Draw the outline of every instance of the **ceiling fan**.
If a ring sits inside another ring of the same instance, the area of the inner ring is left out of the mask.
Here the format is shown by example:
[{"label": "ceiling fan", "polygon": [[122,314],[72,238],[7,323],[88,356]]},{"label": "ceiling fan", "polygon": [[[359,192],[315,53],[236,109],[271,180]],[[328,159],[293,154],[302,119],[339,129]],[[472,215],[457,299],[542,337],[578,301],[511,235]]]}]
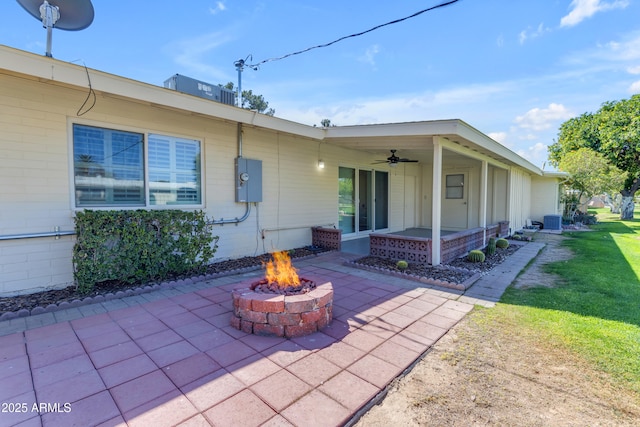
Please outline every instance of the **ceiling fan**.
[{"label": "ceiling fan", "polygon": [[398,163],[409,163],[418,162],[418,160],[413,160],[405,158],[401,158],[396,155],[397,150],[393,149],[391,149],[391,156],[389,157],[385,160],[378,160],[372,164],[388,163],[390,167],[394,167],[398,165]]}]

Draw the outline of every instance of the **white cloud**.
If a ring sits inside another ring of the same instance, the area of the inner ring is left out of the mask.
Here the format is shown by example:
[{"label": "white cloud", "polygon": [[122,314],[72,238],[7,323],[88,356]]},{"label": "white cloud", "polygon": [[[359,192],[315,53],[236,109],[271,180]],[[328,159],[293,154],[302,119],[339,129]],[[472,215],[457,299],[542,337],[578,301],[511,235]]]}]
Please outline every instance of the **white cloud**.
[{"label": "white cloud", "polygon": [[534,39],[542,36],[546,33],[551,31],[551,29],[545,26],[544,23],[540,23],[537,28],[533,29],[530,27],[520,32],[518,37],[520,44],[524,44],[525,40]]},{"label": "white cloud", "polygon": [[596,14],[596,13],[614,9],[625,9],[629,4],[629,0],[616,0],[608,2],[601,0],[573,0],[570,6],[572,11],[561,19],[560,27],[569,27],[574,26]]},{"label": "white cloud", "polygon": [[569,111],[561,104],[552,103],[546,108],[534,108],[525,113],[524,115],[516,117],[515,121],[520,128],[535,131],[540,131],[550,129],[556,122],[567,120],[575,115]]},{"label": "white cloud", "polygon": [[640,74],[640,66],[635,66],[633,67],[629,67],[627,68],[627,72],[631,74]]},{"label": "white cloud", "polygon": [[214,7],[210,7],[209,9],[209,13],[213,15],[217,14],[219,12],[225,11],[226,9],[225,3],[221,1],[217,1]]},{"label": "white cloud", "polygon": [[198,78],[207,79],[223,80],[228,78],[228,72],[224,71],[218,67],[210,65],[210,53],[233,39],[227,32],[217,32],[207,34],[194,38],[177,41],[168,46],[166,50],[172,53],[174,62],[193,74]]},{"label": "white cloud", "polygon": [[507,132],[491,132],[487,134],[487,135],[494,140],[504,145],[506,144],[508,135]]},{"label": "white cloud", "polygon": [[[613,41],[605,45],[606,54],[610,59],[622,61],[637,60],[640,58],[640,33],[636,32],[622,41],[618,42]],[[637,70],[640,67],[636,67]]]},{"label": "white cloud", "polygon": [[375,67],[376,63],[375,62],[375,57],[380,51],[380,49],[378,45],[373,45],[369,47],[368,47],[363,55],[358,58],[359,61],[369,64]]},{"label": "white cloud", "polygon": [[534,164],[542,166],[547,159],[548,151],[547,145],[539,142],[531,146],[530,146],[525,149],[518,150],[517,154]]},{"label": "white cloud", "polygon": [[633,83],[632,83],[628,90],[631,94],[635,94],[640,93],[640,80]]}]

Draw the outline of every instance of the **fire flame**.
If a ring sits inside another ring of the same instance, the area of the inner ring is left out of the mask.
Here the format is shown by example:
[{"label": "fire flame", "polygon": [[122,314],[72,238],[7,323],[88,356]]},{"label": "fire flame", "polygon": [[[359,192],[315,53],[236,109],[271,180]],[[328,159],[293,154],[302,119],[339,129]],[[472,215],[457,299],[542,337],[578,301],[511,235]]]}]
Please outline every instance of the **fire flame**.
[{"label": "fire flame", "polygon": [[266,271],[265,273],[265,277],[269,285],[274,284],[280,287],[295,286],[299,286],[301,282],[297,274],[297,270],[292,266],[290,257],[286,251],[272,253],[273,260],[266,263],[265,266]]}]

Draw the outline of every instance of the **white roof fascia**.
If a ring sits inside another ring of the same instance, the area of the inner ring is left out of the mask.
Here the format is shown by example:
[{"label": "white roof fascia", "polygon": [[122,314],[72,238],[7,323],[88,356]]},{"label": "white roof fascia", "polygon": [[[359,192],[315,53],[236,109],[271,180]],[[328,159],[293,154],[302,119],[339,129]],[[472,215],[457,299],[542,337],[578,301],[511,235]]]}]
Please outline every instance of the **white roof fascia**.
[{"label": "white roof fascia", "polygon": [[461,120],[458,120],[458,130],[457,134],[464,138],[469,140],[492,152],[537,175],[542,175],[542,170],[530,162],[488,136],[469,125],[465,122]]},{"label": "white roof fascia", "polygon": [[89,74],[92,89],[100,92],[171,109],[177,109],[231,121],[270,129],[315,139],[321,139],[324,135],[322,128],[316,128],[287,120],[208,100],[161,87],[106,73],[78,65],[0,45],[0,71],[5,70],[11,73],[18,73],[37,78],[44,82],[48,81],[83,88],[88,88],[87,74]]}]

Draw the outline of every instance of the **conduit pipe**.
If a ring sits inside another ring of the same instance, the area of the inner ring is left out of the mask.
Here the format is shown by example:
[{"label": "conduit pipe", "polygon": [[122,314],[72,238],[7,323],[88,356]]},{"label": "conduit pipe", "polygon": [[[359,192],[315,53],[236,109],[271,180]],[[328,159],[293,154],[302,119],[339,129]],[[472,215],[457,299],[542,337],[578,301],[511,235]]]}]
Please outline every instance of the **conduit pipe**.
[{"label": "conduit pipe", "polygon": [[236,225],[241,222],[245,221],[249,216],[251,211],[251,207],[250,203],[246,203],[246,211],[244,215],[243,216],[239,218],[237,217],[233,219],[229,219],[225,220],[226,219],[222,218],[219,220],[213,220],[206,223],[213,225],[236,224]]},{"label": "conduit pipe", "polygon": [[[221,218],[220,220],[213,220],[208,222],[208,224],[215,225],[234,224],[238,224],[246,220],[250,216],[251,208],[250,203],[246,203],[246,210],[244,215],[240,218],[228,219]],[[238,157],[241,158],[242,156],[243,145],[242,134],[242,123],[238,121],[237,126],[237,145]]]},{"label": "conduit pipe", "polygon": [[54,237],[58,239],[62,236],[68,236],[77,234],[75,231],[61,231],[56,227],[55,231],[49,232],[31,233],[27,233],[8,235],[0,235],[0,241],[7,240],[14,240],[34,238],[50,237]]}]

